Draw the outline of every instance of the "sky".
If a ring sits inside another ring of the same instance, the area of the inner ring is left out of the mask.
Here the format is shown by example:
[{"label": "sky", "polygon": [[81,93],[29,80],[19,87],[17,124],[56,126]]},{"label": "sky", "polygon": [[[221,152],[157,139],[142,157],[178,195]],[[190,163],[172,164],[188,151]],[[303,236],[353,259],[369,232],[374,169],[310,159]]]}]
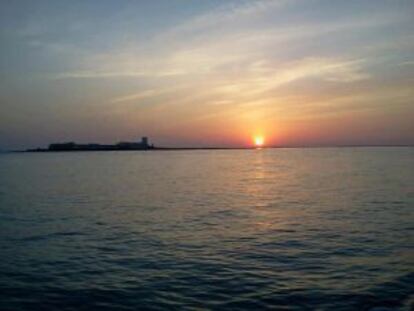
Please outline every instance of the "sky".
[{"label": "sky", "polygon": [[0,0],[0,149],[44,147],[50,143],[67,141],[109,143],[140,140],[141,136],[148,136],[157,146],[213,146],[234,147],[251,145],[253,136],[263,136],[267,146],[389,145],[414,144],[414,1],[350,0],[290,0],[262,1],[174,0],[130,1],[120,0],[44,1]]}]

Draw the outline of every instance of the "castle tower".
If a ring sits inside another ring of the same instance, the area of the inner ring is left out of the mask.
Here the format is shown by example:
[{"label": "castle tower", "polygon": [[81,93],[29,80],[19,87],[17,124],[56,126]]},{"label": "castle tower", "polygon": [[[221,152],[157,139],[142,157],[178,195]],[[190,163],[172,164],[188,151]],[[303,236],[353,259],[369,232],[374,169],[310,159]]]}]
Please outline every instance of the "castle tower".
[{"label": "castle tower", "polygon": [[142,137],[141,143],[144,147],[148,147],[149,146],[148,143],[148,137]]}]

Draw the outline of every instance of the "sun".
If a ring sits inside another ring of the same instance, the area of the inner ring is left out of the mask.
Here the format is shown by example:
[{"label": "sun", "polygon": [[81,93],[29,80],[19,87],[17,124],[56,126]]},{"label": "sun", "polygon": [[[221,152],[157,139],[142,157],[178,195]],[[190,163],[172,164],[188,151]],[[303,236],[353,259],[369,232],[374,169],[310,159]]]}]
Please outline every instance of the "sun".
[{"label": "sun", "polygon": [[262,147],[264,145],[264,141],[265,141],[263,136],[255,136],[254,139],[254,143],[256,147]]}]

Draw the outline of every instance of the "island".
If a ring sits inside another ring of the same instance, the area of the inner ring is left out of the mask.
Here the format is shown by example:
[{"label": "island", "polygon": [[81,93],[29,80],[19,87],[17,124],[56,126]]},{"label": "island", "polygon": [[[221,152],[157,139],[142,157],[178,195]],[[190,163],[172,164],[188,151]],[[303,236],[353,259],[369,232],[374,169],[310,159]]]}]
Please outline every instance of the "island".
[{"label": "island", "polygon": [[270,146],[251,146],[229,147],[211,147],[206,146],[202,147],[176,147],[154,146],[154,144],[150,144],[148,137],[142,137],[141,141],[133,142],[119,142],[115,144],[103,144],[95,143],[79,144],[71,141],[67,142],[53,143],[49,144],[48,148],[38,148],[22,150],[16,150],[11,152],[59,152],[82,151],[139,151],[154,150],[163,151],[196,150],[243,150],[269,148],[274,148]]},{"label": "island", "polygon": [[52,151],[56,152],[61,151],[105,151],[128,150],[150,150],[155,148],[153,144],[149,144],[149,141],[147,137],[142,137],[141,141],[135,142],[121,142],[114,144],[99,144],[95,143],[83,144],[78,144],[74,142],[53,143],[49,145],[46,149],[43,148],[29,149],[25,151],[29,152],[48,152]]}]

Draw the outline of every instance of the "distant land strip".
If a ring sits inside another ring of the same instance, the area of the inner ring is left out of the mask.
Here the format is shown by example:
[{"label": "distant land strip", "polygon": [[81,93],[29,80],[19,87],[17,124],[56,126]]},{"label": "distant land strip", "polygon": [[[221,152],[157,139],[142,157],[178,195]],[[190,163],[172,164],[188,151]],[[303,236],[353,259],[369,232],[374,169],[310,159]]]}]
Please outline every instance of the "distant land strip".
[{"label": "distant land strip", "polygon": [[149,143],[149,139],[146,137],[142,137],[141,141],[135,142],[121,142],[114,144],[99,144],[95,143],[79,144],[72,142],[55,143],[49,144],[48,148],[40,148],[21,150],[0,150],[0,153],[13,152],[75,152],[98,151],[174,151],[197,150],[248,150],[282,148],[352,148],[375,147],[414,147],[414,144],[349,144],[337,145],[333,144],[329,145],[283,145],[253,146],[225,147],[212,146],[208,147],[159,147]]}]

